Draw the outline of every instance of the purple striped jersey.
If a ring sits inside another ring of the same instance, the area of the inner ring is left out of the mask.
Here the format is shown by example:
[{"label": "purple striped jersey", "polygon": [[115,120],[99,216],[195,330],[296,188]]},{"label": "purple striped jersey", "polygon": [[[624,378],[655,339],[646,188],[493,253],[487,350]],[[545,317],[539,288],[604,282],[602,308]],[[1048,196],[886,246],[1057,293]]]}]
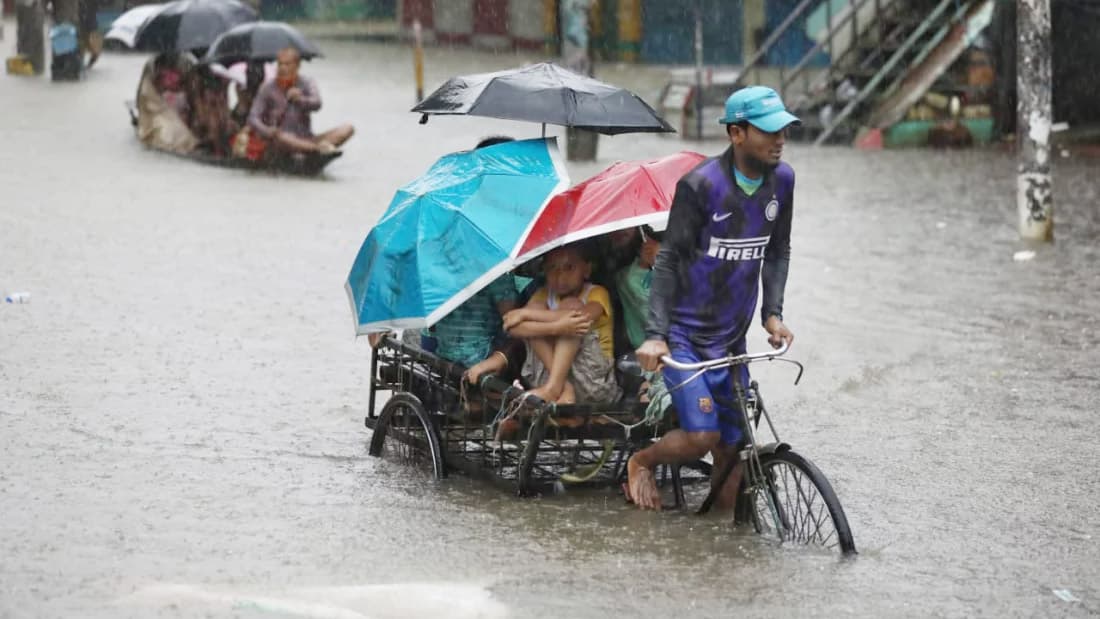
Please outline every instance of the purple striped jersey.
[{"label": "purple striped jersey", "polygon": [[794,170],[784,162],[765,176],[762,185],[749,197],[734,181],[732,148],[720,156],[706,160],[679,181],[671,209],[668,227],[654,267],[646,338],[668,340],[670,347],[687,346],[708,357],[743,351],[745,334],[750,326],[763,281],[762,321],[774,314],[782,318],[782,304],[790,252],[790,236],[793,204]]}]

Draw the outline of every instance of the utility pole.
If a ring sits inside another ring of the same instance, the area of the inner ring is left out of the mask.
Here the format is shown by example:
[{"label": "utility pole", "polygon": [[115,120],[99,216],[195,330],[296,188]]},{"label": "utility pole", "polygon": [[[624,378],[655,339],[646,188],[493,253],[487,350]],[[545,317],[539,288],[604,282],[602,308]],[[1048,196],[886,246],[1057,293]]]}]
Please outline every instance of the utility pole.
[{"label": "utility pole", "polygon": [[424,71],[422,33],[422,26],[419,19],[414,19],[413,24],[413,45],[414,75],[416,90],[416,103],[419,104],[424,99]]},{"label": "utility pole", "polygon": [[[561,12],[562,56],[564,66],[573,71],[590,77],[593,73],[590,49],[589,14],[594,0],[562,0],[560,7]],[[567,138],[566,151],[567,159],[571,161],[594,161],[596,157],[598,133],[570,127],[566,131]]]},{"label": "utility pole", "polygon": [[1051,126],[1053,121],[1052,106],[1052,54],[1050,0],[1019,0],[1017,7],[1017,86],[1018,106],[1017,113],[1018,159],[1017,196],[1019,233],[1022,239],[1049,242],[1053,240],[1053,211],[1050,151]]},{"label": "utility pole", "polygon": [[41,74],[45,68],[44,8],[42,0],[17,0],[16,5],[17,27],[16,40],[17,53],[26,57],[33,68],[34,75]]},{"label": "utility pole", "polygon": [[703,72],[704,68],[703,45],[703,12],[700,0],[696,0],[695,5],[694,51],[695,61],[695,84],[694,109],[696,129],[696,139],[703,140],[703,119],[704,97]]}]

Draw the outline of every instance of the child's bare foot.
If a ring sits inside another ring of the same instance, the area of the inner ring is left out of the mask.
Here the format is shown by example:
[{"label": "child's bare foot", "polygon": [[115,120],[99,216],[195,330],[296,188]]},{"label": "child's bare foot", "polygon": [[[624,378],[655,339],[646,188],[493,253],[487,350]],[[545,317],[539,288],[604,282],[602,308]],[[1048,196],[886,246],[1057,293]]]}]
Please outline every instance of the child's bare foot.
[{"label": "child's bare foot", "polygon": [[576,402],[576,393],[575,389],[571,383],[567,381],[560,395],[557,400],[557,403],[562,404],[572,404]]},{"label": "child's bare foot", "polygon": [[561,393],[561,390],[554,389],[550,384],[546,384],[527,391],[530,396],[536,397],[546,402],[556,402]]},{"label": "child's bare foot", "polygon": [[651,470],[638,464],[635,455],[629,459],[627,464],[628,480],[626,485],[627,499],[642,509],[660,510],[662,506],[660,497],[653,474]]}]

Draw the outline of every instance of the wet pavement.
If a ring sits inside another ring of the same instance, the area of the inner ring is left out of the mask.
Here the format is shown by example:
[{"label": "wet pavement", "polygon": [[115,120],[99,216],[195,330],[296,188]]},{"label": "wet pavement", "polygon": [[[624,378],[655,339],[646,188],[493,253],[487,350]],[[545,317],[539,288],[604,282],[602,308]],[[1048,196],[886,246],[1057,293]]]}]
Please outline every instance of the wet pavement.
[{"label": "wet pavement", "polygon": [[[416,124],[408,50],[380,44],[325,42],[326,58],[304,66],[326,96],[316,127],[351,121],[359,132],[321,180],[290,179],[208,167],[141,149],[129,127],[123,101],[132,98],[143,57],[110,53],[77,85],[0,75],[0,291],[30,291],[30,304],[0,306],[0,617],[298,616],[353,617],[858,616],[1083,616],[1100,613],[1100,518],[1097,514],[1100,380],[1100,183],[1095,160],[1059,159],[1055,166],[1056,243],[1017,263],[1013,158],[997,151],[871,153],[790,145],[786,157],[798,172],[792,263],[785,311],[807,374],[796,388],[789,368],[771,365],[755,370],[782,437],[827,472],[845,505],[861,554],[852,561],[801,549],[774,547],[717,519],[636,513],[611,491],[520,501],[482,483],[456,478],[437,485],[366,455],[367,342],[355,340],[342,283],[360,242],[395,190],[445,152],[466,148],[488,133],[537,136],[536,126],[463,118],[434,118],[426,127]],[[600,163],[570,167],[576,181],[614,161],[692,149],[718,153],[722,145],[650,136],[621,136],[600,141]],[[427,55],[429,89],[451,74],[511,67],[525,58],[430,48]],[[654,100],[661,73],[610,66],[599,75]]]}]

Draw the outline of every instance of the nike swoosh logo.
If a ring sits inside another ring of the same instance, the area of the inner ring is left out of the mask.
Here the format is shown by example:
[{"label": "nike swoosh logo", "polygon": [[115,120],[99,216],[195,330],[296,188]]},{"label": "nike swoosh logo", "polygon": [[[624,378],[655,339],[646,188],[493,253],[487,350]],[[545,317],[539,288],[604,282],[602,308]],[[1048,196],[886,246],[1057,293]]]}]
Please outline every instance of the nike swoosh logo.
[{"label": "nike swoosh logo", "polygon": [[713,221],[716,222],[720,222],[728,218],[733,214],[731,213],[727,213],[721,216],[719,216],[716,212],[713,216]]}]

